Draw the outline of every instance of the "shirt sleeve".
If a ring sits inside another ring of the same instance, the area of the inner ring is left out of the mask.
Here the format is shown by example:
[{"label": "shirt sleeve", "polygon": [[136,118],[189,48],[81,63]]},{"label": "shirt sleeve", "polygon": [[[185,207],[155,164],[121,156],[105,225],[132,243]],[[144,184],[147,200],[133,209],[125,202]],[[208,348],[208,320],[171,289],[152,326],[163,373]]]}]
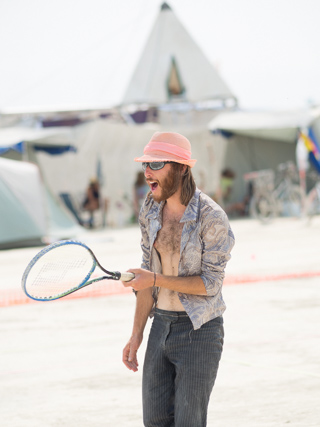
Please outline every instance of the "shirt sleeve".
[{"label": "shirt sleeve", "polygon": [[141,268],[148,270],[150,270],[150,251],[149,240],[148,235],[146,229],[146,225],[144,221],[140,221],[141,237],[142,260],[141,264]]},{"label": "shirt sleeve", "polygon": [[150,248],[148,228],[148,221],[146,218],[146,214],[148,210],[149,201],[147,197],[140,211],[139,218],[139,222],[141,234],[141,241],[140,243],[142,251],[142,257],[141,268],[149,270],[151,269],[150,262]]},{"label": "shirt sleeve", "polygon": [[220,292],[221,290],[225,274],[225,268],[227,263],[231,257],[230,253],[234,245],[235,241],[233,233],[230,227],[228,219],[225,213],[221,210],[217,210],[212,213],[207,213],[205,216],[204,224],[201,235],[202,239],[202,244],[201,277],[204,283],[208,296],[214,296]]}]

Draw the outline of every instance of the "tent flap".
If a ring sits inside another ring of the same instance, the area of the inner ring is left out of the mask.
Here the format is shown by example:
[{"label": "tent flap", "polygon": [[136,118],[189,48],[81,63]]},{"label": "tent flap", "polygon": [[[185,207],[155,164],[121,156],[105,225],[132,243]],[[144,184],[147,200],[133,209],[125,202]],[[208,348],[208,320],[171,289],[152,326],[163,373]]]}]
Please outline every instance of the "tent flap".
[{"label": "tent flap", "polygon": [[33,145],[34,150],[38,151],[42,151],[47,153],[51,155],[59,155],[68,152],[76,152],[76,148],[70,145],[62,146],[53,146],[47,145],[49,146],[43,145]]},{"label": "tent flap", "polygon": [[240,135],[271,140],[275,140],[292,143],[296,143],[299,129],[307,127],[318,117],[320,117],[320,108],[314,108],[316,109],[289,111],[269,112],[251,112],[239,111],[223,113],[219,114],[209,123],[208,127],[211,132],[221,132],[236,135]]},{"label": "tent flap", "polygon": [[19,153],[23,153],[24,151],[24,143],[22,142],[18,142],[18,143],[6,145],[0,146],[0,155],[1,155],[5,153],[10,150],[13,150],[19,152]]}]

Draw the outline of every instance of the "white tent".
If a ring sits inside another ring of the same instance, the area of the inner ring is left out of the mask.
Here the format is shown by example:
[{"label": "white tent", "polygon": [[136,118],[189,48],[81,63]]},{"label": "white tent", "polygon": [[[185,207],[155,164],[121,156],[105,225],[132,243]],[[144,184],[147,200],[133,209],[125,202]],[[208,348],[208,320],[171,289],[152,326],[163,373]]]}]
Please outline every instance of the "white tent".
[{"label": "white tent", "polygon": [[270,134],[264,138],[237,134],[226,139],[221,133],[216,134],[203,127],[193,127],[189,126],[164,128],[157,124],[148,124],[136,126],[132,126],[122,123],[114,123],[104,120],[98,120],[77,126],[73,129],[74,143],[77,153],[67,153],[62,156],[52,156],[45,152],[37,152],[37,158],[44,175],[45,181],[56,197],[63,193],[68,194],[79,204],[83,200],[85,191],[89,181],[93,176],[101,176],[102,186],[102,196],[109,201],[106,218],[107,224],[111,226],[121,226],[128,222],[133,213],[133,187],[137,174],[141,169],[141,165],[134,162],[134,158],[142,153],[144,147],[154,132],[164,130],[170,130],[180,132],[190,139],[192,147],[192,154],[198,161],[193,170],[194,175],[197,185],[207,193],[213,195],[216,191],[219,184],[220,173],[224,168],[229,167],[236,173],[236,179],[232,200],[236,201],[241,199],[247,191],[242,174],[255,170],[272,168],[276,170],[278,164],[290,160],[295,161],[295,144],[284,142],[281,138],[271,139]]},{"label": "white tent", "polygon": [[258,138],[294,143],[297,141],[297,134],[298,130],[311,125],[320,118],[320,108],[312,108],[305,110],[279,111],[269,112],[250,112],[238,111],[221,113],[212,120],[209,124],[209,129],[213,132],[221,131],[236,135],[241,135]]},{"label": "white tent", "polygon": [[245,112],[241,111],[221,113],[211,120],[208,126],[209,130],[220,140],[224,150],[221,160],[221,164],[230,168],[235,172],[237,178],[235,182],[232,201],[237,201],[243,198],[246,192],[246,185],[243,179],[243,175],[248,172],[265,169],[272,169],[276,172],[278,164],[288,161],[296,162],[296,144],[299,130],[311,125],[316,135],[320,137],[320,108],[312,108],[307,110],[301,110],[270,112]]},{"label": "white tent", "polygon": [[[233,107],[236,103],[236,98],[167,4],[163,2],[161,9],[123,99],[121,113],[125,117],[136,110],[156,110],[158,123],[147,124],[147,119],[142,126],[130,126],[121,122],[113,123],[109,120],[96,120],[76,126],[71,130],[61,129],[62,134],[65,130],[68,143],[68,133],[72,143],[76,148],[78,153],[67,153],[62,156],[54,157],[43,151],[34,152],[34,136],[29,136],[33,143],[27,144],[27,159],[38,162],[45,182],[57,198],[62,194],[73,197],[79,206],[90,178],[99,174],[98,169],[102,172],[102,188],[103,198],[108,199],[107,223],[111,225],[121,225],[129,219],[132,212],[133,186],[138,172],[142,166],[133,161],[134,157],[142,153],[144,147],[153,133],[158,130],[169,130],[182,133],[190,139],[194,157],[199,160],[193,171],[198,186],[213,195],[218,184],[221,160],[226,146],[207,130],[207,123],[217,111],[225,110],[226,105]],[[63,137],[53,133],[59,129],[51,129],[34,130],[38,132],[52,132],[52,141]],[[42,139],[37,138],[37,144],[48,142],[49,135],[44,134]]]},{"label": "white tent", "polygon": [[15,243],[40,242],[47,230],[44,196],[38,168],[33,164],[0,158],[0,247]]},{"label": "white tent", "polygon": [[41,179],[39,170],[37,166],[31,163],[0,158],[0,248],[6,248],[23,246],[42,243],[65,238],[73,237],[80,233],[81,229],[74,221],[69,214],[61,208],[56,199],[43,184]]},{"label": "white tent", "polygon": [[[48,187],[43,181],[38,166],[32,163],[0,157],[0,247],[8,247],[25,245],[64,238],[73,237],[80,233],[81,229],[71,215],[64,207],[57,197],[53,195]],[[20,158],[26,157],[36,163],[36,156],[34,149],[38,148],[43,149],[47,152],[58,149],[58,151],[69,148],[62,140],[55,145],[50,138],[54,135],[65,136],[65,129],[59,132],[34,129],[8,128],[0,130],[0,152],[7,157]]]},{"label": "white tent", "polygon": [[[45,180],[57,198],[62,194],[66,194],[70,196],[75,205],[79,207],[85,198],[85,191],[91,178],[96,177],[100,179],[102,198],[108,201],[106,224],[113,226],[123,226],[132,215],[133,184],[136,178],[137,172],[141,170],[141,164],[134,163],[133,159],[142,152],[144,146],[152,134],[158,129],[158,125],[138,126],[131,126],[121,123],[112,123],[102,120],[90,122],[74,127],[74,145],[77,149],[77,153],[67,153],[60,157],[52,156],[45,152],[37,152],[36,156]],[[55,173],[59,168],[59,174]]]},{"label": "white tent", "polygon": [[160,11],[124,96],[122,104],[141,104],[158,105],[166,103],[175,95],[190,102],[195,102],[214,99],[225,100],[231,99],[235,102],[235,97],[201,50],[178,19],[167,3],[163,3]]},{"label": "white tent", "polygon": [[[154,132],[163,130],[167,130],[156,124],[150,124],[135,126],[131,126],[121,123],[113,123],[103,120],[98,120],[93,122],[77,126],[74,130],[74,144],[77,149],[77,153],[70,153],[57,157],[51,156],[44,152],[37,153],[37,159],[48,185],[57,196],[62,193],[70,194],[78,204],[84,197],[84,193],[90,178],[99,175],[99,167],[102,178],[102,197],[108,200],[108,206],[106,219],[109,226],[120,226],[128,222],[133,212],[133,186],[138,173],[141,169],[141,164],[134,162],[134,158],[142,154],[145,146]],[[198,161],[193,169],[193,173],[198,186],[208,193],[213,194],[219,182],[219,175],[226,145],[205,128],[194,128],[186,127],[173,129],[189,138],[192,146],[192,154]],[[59,174],[55,173],[59,167]]]},{"label": "white tent", "polygon": [[17,126],[15,127],[8,127],[0,128],[0,155],[11,159],[22,160],[34,160],[33,156],[33,152],[35,148],[39,150],[41,149],[56,153],[72,150],[73,133],[71,128],[67,127],[49,128],[34,128]]},{"label": "white tent", "polygon": [[6,127],[0,128],[0,149],[4,149],[7,147],[12,147],[20,142],[25,141],[31,141],[33,142],[46,140],[49,144],[54,138],[54,145],[64,145],[72,140],[71,129],[68,127],[35,128],[16,126],[18,127]]}]

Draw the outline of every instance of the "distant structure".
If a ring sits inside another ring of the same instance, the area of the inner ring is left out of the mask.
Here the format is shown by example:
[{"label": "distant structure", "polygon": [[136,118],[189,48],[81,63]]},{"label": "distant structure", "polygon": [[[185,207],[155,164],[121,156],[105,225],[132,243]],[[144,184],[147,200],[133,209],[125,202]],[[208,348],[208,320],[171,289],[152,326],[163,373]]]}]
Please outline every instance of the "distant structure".
[{"label": "distant structure", "polygon": [[[106,224],[119,226],[132,218],[134,203],[132,199],[133,187],[137,174],[141,169],[139,165],[131,160],[140,152],[153,133],[162,128],[183,133],[193,143],[193,154],[199,161],[193,173],[198,186],[209,194],[213,194],[219,184],[220,172],[226,165],[224,161],[227,144],[221,144],[220,138],[209,132],[208,124],[218,113],[237,110],[237,99],[181,23],[167,3],[163,3],[123,98],[122,102],[108,109],[90,108],[59,109],[0,113],[0,149],[2,139],[9,160],[16,156],[15,146],[21,146],[20,158],[31,160],[38,164],[47,186],[58,202],[72,201],[72,206],[78,207],[78,200],[83,200],[83,191],[90,177],[98,174],[98,168],[101,168],[104,179],[100,186],[102,198],[109,200]],[[57,150],[61,155],[61,144],[65,150],[63,155],[49,157],[44,151],[49,143],[53,150]],[[126,162],[126,174],[119,165],[119,159]],[[7,126],[10,129],[11,137],[9,142]],[[235,174],[241,175],[235,167]],[[43,145],[39,151],[39,141]],[[57,174],[57,167],[62,172]]]},{"label": "distant structure", "polygon": [[[234,109],[237,105],[237,99],[204,54],[178,19],[168,4],[164,2],[131,79],[124,96],[122,104],[123,110],[129,112],[135,123],[142,123],[148,121],[165,124],[174,113],[178,113],[183,116],[187,113],[190,121],[190,111],[210,110],[211,114],[203,120],[203,124],[213,117],[212,110],[219,110]],[[175,125],[183,124],[175,121]]]},{"label": "distant structure", "polygon": [[120,106],[116,105],[110,108],[76,108],[18,111],[0,113],[0,127],[17,126],[53,128],[60,127],[73,127],[96,120],[103,120],[126,124],[140,124],[148,122],[156,123],[162,126],[180,127],[185,125],[205,128],[210,120],[218,113],[237,109],[237,99],[230,89],[178,19],[168,3],[164,2],[161,7],[144,49],[127,88]]}]

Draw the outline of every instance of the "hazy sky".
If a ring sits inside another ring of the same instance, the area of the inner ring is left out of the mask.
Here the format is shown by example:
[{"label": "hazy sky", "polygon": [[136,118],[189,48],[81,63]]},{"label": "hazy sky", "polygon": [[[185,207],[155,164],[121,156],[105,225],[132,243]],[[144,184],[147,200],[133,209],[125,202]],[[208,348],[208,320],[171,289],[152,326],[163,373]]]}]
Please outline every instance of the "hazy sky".
[{"label": "hazy sky", "polygon": [[[0,0],[0,110],[15,108],[108,106],[119,103],[144,46],[149,33],[159,12],[162,1],[154,0]],[[320,104],[320,0],[169,0],[169,5],[238,98],[241,106],[246,109],[288,109],[306,106],[311,103]]]}]

